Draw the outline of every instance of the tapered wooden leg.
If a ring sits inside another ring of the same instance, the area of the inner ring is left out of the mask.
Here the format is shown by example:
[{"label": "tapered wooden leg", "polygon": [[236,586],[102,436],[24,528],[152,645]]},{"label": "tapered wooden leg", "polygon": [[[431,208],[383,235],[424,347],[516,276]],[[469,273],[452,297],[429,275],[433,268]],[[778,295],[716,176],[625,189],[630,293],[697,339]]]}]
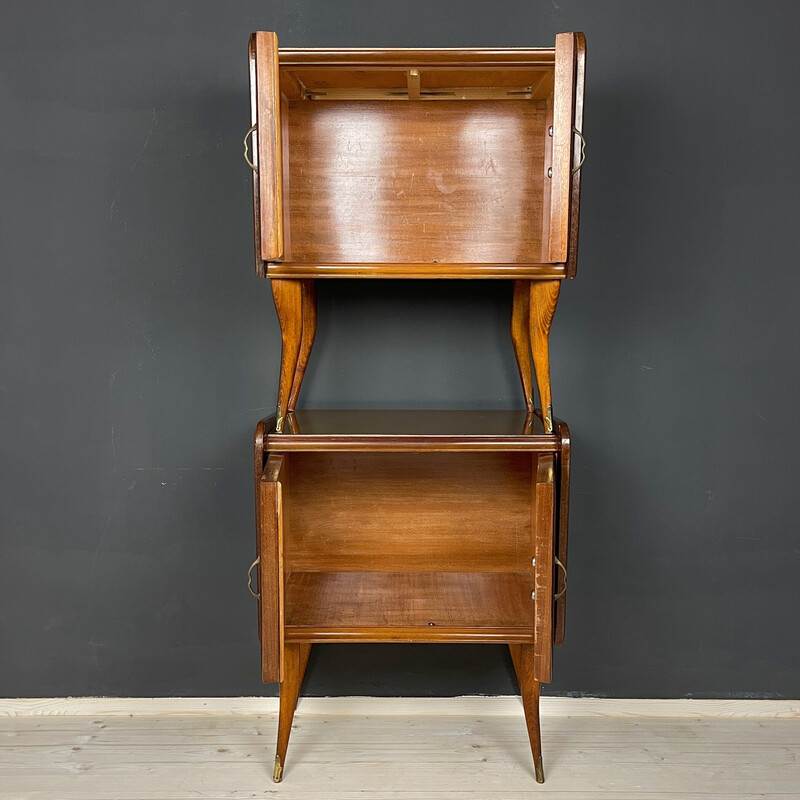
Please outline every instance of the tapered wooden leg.
[{"label": "tapered wooden leg", "polygon": [[302,283],[297,280],[271,279],[273,297],[281,329],[282,342],[281,363],[277,407],[276,432],[282,432],[301,344],[302,332]]},{"label": "tapered wooden leg", "polygon": [[550,383],[549,352],[549,333],[559,294],[561,281],[530,281],[530,336],[533,361],[545,429],[546,433],[553,433],[553,419]]},{"label": "tapered wooden leg", "polygon": [[534,678],[534,645],[524,644],[508,644],[520,689],[526,722],[534,762],[536,781],[544,784],[539,711],[540,682]]},{"label": "tapered wooden leg", "polygon": [[522,280],[515,280],[513,286],[512,310],[511,319],[511,339],[521,379],[527,412],[532,412],[534,407],[531,362],[530,325],[530,281]]},{"label": "tapered wooden leg", "polygon": [[311,279],[299,281],[302,285],[302,329],[300,346],[287,406],[287,413],[294,411],[314,341],[316,331],[317,321],[316,280]]},{"label": "tapered wooden leg", "polygon": [[311,644],[285,644],[283,658],[283,675],[280,685],[278,736],[273,776],[273,780],[277,783],[282,780],[292,723],[311,649]]}]

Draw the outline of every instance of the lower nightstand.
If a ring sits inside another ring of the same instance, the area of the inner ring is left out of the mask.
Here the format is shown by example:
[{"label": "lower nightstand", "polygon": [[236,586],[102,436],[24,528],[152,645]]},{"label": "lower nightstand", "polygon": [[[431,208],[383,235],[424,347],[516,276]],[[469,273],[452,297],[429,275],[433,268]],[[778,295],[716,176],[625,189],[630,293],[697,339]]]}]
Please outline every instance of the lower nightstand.
[{"label": "lower nightstand", "polygon": [[538,712],[540,683],[550,681],[553,645],[563,641],[565,604],[570,442],[567,425],[556,420],[554,433],[546,435],[540,416],[518,411],[305,411],[290,414],[281,433],[274,432],[274,417],[260,422],[255,433],[255,464],[257,532],[258,597],[263,681],[280,681],[280,716],[274,780],[281,781],[292,720],[311,646],[321,642],[507,643],[510,649],[521,692],[538,782],[544,782]]}]

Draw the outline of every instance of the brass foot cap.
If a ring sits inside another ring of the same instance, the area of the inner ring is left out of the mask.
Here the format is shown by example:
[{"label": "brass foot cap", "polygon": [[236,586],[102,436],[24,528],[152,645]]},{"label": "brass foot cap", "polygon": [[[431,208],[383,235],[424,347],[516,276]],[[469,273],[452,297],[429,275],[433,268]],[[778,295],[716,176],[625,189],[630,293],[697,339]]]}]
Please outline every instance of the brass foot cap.
[{"label": "brass foot cap", "polygon": [[552,405],[548,405],[546,412],[544,415],[543,421],[546,434],[553,434],[553,412]]},{"label": "brass foot cap", "polygon": [[283,768],[280,757],[276,755],[274,764],[273,779],[274,783],[280,783],[282,779]]},{"label": "brass foot cap", "polygon": [[535,774],[537,783],[542,784],[545,782],[544,774],[542,757],[539,757],[536,762],[535,767]]}]

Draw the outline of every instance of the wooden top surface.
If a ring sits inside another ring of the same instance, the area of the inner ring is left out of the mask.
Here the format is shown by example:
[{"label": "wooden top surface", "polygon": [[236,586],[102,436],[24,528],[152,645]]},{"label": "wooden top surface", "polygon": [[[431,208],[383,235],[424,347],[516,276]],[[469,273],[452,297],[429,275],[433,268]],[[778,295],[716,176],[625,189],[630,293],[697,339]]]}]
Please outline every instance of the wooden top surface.
[{"label": "wooden top surface", "polygon": [[546,435],[539,415],[529,415],[523,410],[299,410],[288,416],[283,433],[268,432],[267,449],[274,452],[303,451],[357,451],[390,450],[403,452],[426,451],[443,451],[520,450],[534,452],[558,452],[560,443],[558,435]]},{"label": "wooden top surface", "polygon": [[555,47],[535,48],[395,48],[386,49],[366,48],[289,48],[279,47],[279,61],[281,66],[305,65],[378,66],[409,65],[421,66],[428,65],[469,66],[489,64],[508,66],[553,65],[555,60]]}]

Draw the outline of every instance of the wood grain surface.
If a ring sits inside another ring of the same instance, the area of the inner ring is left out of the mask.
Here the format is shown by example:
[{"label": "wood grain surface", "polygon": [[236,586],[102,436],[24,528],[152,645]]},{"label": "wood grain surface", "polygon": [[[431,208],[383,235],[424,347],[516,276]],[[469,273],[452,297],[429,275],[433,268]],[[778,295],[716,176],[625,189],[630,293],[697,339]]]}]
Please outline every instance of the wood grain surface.
[{"label": "wood grain surface", "polygon": [[365,570],[450,571],[526,571],[530,556],[531,456],[527,453],[359,453],[287,453],[288,478],[285,488],[286,532],[284,557],[287,571]]},{"label": "wood grain surface", "polygon": [[259,526],[259,559],[258,579],[261,628],[262,680],[267,683],[279,680],[282,672],[283,604],[283,569],[282,560],[283,538],[283,506],[281,481],[284,477],[284,456],[273,454],[268,457],[264,471],[258,484],[259,509],[257,515]]},{"label": "wood grain surface", "polygon": [[535,559],[533,571],[535,598],[534,608],[535,648],[533,652],[533,674],[537,681],[547,683],[551,680],[553,635],[554,556],[555,490],[555,460],[553,454],[544,454],[537,457],[537,464],[533,484],[533,503],[532,542]]},{"label": "wood grain surface", "polygon": [[574,139],[573,131],[574,117],[575,33],[564,33],[556,35],[555,56],[555,85],[553,95],[553,119],[551,197],[548,234],[549,248],[549,261],[563,263],[567,256],[569,231],[569,208]]},{"label": "wood grain surface", "polygon": [[265,262],[283,257],[283,247],[282,172],[279,73],[278,58],[278,38],[273,32],[262,32],[255,33],[256,89],[257,122],[256,145],[258,156],[258,173],[261,249],[261,257]]},{"label": "wood grain surface", "polygon": [[429,629],[520,628],[530,633],[533,606],[531,596],[532,582],[528,573],[434,572],[295,572],[288,577],[286,592],[286,625],[292,628],[416,628]]},{"label": "wood grain surface", "polygon": [[349,101],[326,102],[290,101],[288,135],[290,185],[289,196],[292,261],[315,263],[363,262],[472,263],[539,262],[541,258],[542,176],[544,137],[544,102],[470,101],[452,103]]}]

